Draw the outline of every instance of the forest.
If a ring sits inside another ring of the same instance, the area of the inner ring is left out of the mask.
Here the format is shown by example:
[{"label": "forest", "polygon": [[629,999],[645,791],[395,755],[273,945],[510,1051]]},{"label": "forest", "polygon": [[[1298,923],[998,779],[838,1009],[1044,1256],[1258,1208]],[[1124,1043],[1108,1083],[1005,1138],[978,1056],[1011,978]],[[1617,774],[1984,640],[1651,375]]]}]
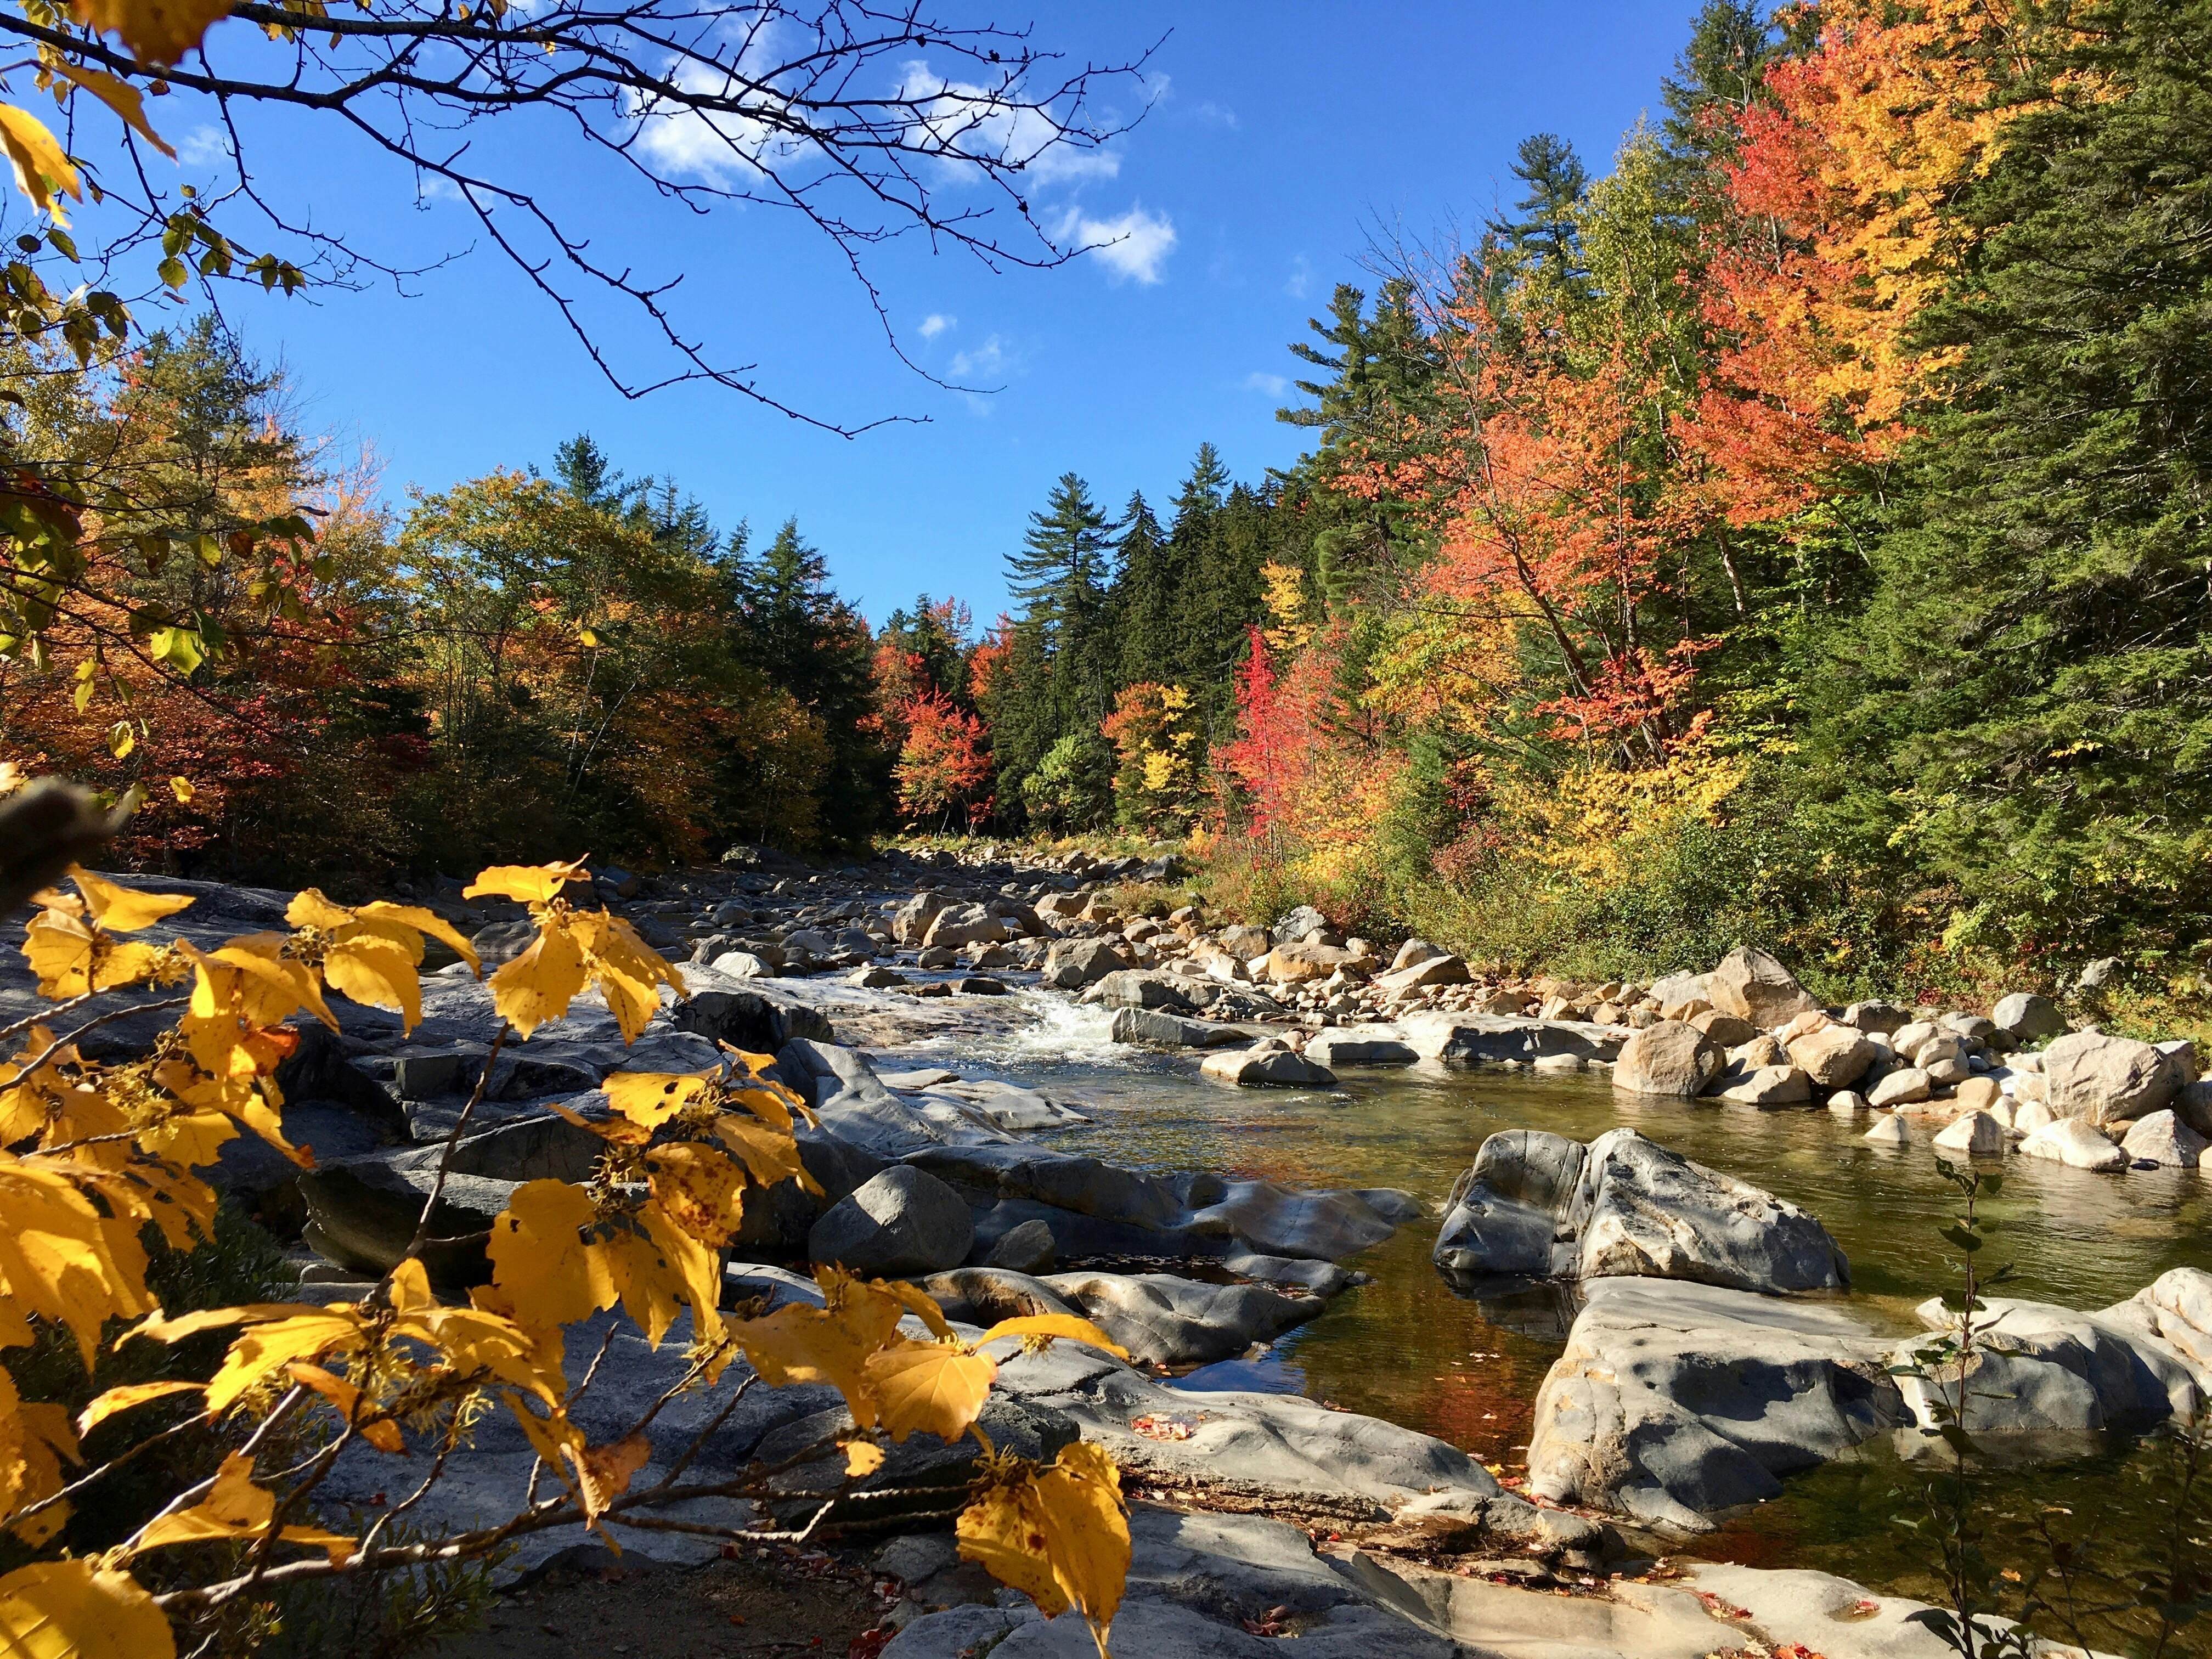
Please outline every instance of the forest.
[{"label": "forest", "polygon": [[[1206,445],[1173,492],[1102,503],[1071,463],[1006,560],[1012,612],[979,623],[958,598],[923,595],[876,629],[836,595],[800,526],[712,526],[677,479],[623,474],[589,437],[395,509],[295,416],[295,391],[208,317],[55,368],[51,337],[15,342],[4,443],[131,501],[130,533],[104,538],[79,603],[43,616],[19,579],[0,635],[0,759],[141,795],[125,850],[150,866],[242,875],[465,867],[488,856],[598,856],[653,867],[710,860],[735,840],[826,854],[896,831],[1187,837],[1253,914],[1310,899],[1352,927],[1428,931],[1488,960],[1650,972],[1758,941],[1843,987],[1970,983],[2003,963],[2041,971],[2115,952],[2186,1003],[2212,986],[2212,533],[2206,522],[2212,403],[2212,3],[1765,7],[1711,0],[1658,94],[1661,118],[1626,133],[1602,172],[1548,133],[1521,144],[1511,202],[1466,234],[1370,249],[1371,283],[1339,288],[1296,353],[1298,399],[1278,416],[1311,435],[1294,467],[1239,482]],[[225,562],[215,543],[252,533],[282,556]]]}]

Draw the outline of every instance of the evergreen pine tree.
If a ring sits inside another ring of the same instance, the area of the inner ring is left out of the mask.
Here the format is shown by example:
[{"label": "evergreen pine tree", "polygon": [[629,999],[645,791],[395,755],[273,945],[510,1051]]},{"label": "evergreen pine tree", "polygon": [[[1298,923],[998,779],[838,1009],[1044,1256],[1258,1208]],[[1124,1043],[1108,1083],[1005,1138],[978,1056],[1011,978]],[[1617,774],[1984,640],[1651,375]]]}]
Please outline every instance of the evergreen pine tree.
[{"label": "evergreen pine tree", "polygon": [[1118,644],[1118,672],[1115,687],[1167,678],[1174,671],[1178,593],[1176,568],[1166,536],[1141,493],[1133,495],[1124,514],[1111,605],[1112,629]]},{"label": "evergreen pine tree", "polygon": [[1583,277],[1576,219],[1589,176],[1570,142],[1549,132],[1540,132],[1522,141],[1510,170],[1528,188],[1528,194],[1515,204],[1517,219],[1492,219],[1489,228],[1511,252],[1526,258],[1556,281],[1571,283]]}]

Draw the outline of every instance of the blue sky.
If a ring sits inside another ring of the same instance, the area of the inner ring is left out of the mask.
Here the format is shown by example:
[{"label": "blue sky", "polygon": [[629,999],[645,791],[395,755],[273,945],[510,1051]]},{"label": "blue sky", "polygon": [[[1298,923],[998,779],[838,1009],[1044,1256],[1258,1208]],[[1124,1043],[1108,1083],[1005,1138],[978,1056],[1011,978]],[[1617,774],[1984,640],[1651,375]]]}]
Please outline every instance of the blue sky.
[{"label": "blue sky", "polygon": [[[375,450],[392,501],[501,466],[545,462],[560,441],[587,429],[625,470],[672,475],[723,524],[749,519],[757,538],[794,514],[842,590],[876,620],[921,590],[966,597],[985,619],[1003,603],[1002,558],[1058,474],[1073,468],[1114,507],[1139,487],[1157,502],[1171,494],[1200,441],[1212,440],[1243,478],[1294,459],[1303,434],[1271,418],[1297,364],[1286,349],[1339,280],[1370,284],[1357,260],[1376,223],[1426,236],[1448,220],[1474,221],[1514,191],[1506,168],[1518,139],[1539,129],[1564,133],[1600,172],[1626,128],[1658,106],[1658,85],[1685,38],[1693,0],[1164,5],[1035,5],[1039,37],[1082,58],[1112,60],[1168,35],[1152,63],[1165,94],[1105,164],[1037,191],[1045,216],[1132,227],[1130,241],[1057,270],[991,274],[965,254],[897,250],[878,264],[889,306],[919,360],[939,373],[1003,387],[982,398],[939,390],[899,366],[819,234],[765,209],[720,213],[702,222],[662,205],[611,201],[594,221],[599,247],[656,275],[681,274],[684,319],[733,355],[758,360],[763,386],[830,419],[927,416],[847,441],[804,427],[719,388],[687,386],[626,402],[602,381],[554,313],[495,252],[482,246],[409,285],[237,305],[231,313],[252,349],[289,367],[307,423]],[[471,231],[453,203],[416,204],[409,177],[315,129],[271,127],[258,156],[266,188],[405,264],[469,244]],[[518,155],[534,169],[569,164],[555,148]]]}]

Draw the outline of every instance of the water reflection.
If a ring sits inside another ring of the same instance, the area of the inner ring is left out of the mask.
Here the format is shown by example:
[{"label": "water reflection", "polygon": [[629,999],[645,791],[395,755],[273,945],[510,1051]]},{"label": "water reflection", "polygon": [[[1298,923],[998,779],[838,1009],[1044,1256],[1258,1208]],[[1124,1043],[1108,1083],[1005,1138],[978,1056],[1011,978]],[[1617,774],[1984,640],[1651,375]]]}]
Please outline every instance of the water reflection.
[{"label": "water reflection", "polygon": [[[1952,1261],[1936,1234],[1955,1203],[1924,1140],[1897,1153],[1863,1142],[1864,1122],[1802,1109],[1782,1111],[1616,1097],[1602,1079],[1413,1068],[1349,1074],[1335,1091],[1243,1091],[1204,1082],[1190,1057],[1143,1054],[1104,1044],[1097,1011],[1081,1010],[1021,1051],[958,1057],[963,1070],[997,1069],[1091,1110],[1094,1121],[1049,1137],[1051,1143],[1153,1170],[1204,1170],[1307,1186],[1403,1187],[1436,1209],[1489,1133],[1540,1127],[1586,1140],[1624,1122],[1683,1154],[1766,1188],[1820,1217],[1850,1257],[1856,1310],[1881,1329],[1913,1330],[1912,1306],[1944,1289]],[[1427,1431],[1491,1462],[1513,1466],[1526,1450],[1536,1390],[1562,1344],[1572,1304],[1555,1287],[1481,1285],[1458,1295],[1429,1264],[1435,1223],[1413,1224],[1357,1260],[1374,1282],[1346,1292],[1259,1360],[1226,1362],[1185,1379],[1183,1386],[1291,1390]],[[2212,1267],[2212,1179],[2178,1170],[2100,1175],[2018,1158],[2006,1164],[2003,1193],[1983,1206],[1993,1236],[1988,1261],[2014,1266],[2008,1293],[2092,1309],[2127,1297],[2172,1266]],[[1824,1553],[1808,1541],[1861,1533],[1836,1507],[1842,1492],[1873,1516],[1863,1459],[1847,1473],[1810,1475],[1705,1547],[1743,1559],[1788,1540],[1780,1558],[1890,1584],[1866,1552]]]}]

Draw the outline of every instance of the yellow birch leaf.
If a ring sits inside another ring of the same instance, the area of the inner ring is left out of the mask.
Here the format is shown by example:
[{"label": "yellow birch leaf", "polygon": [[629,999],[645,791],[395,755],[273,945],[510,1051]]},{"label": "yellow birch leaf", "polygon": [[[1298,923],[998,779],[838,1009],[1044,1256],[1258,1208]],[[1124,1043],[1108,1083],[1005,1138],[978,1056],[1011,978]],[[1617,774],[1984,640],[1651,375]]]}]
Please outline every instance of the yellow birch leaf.
[{"label": "yellow birch leaf", "polygon": [[884,1461],[885,1455],[882,1447],[870,1441],[855,1439],[842,1443],[842,1448],[845,1454],[845,1474],[848,1480],[865,1478],[880,1468]]},{"label": "yellow birch leaf", "polygon": [[792,1304],[761,1318],[731,1322],[727,1330],[770,1388],[805,1382],[824,1382],[840,1390],[859,1428],[871,1429],[877,1422],[877,1407],[865,1369],[866,1360],[896,1331],[896,1305],[868,1304],[836,1313],[802,1304]]},{"label": "yellow birch leaf", "polygon": [[1085,1620],[1103,1659],[1106,1659],[1108,1632],[1123,1593],[1130,1556],[1129,1537],[1115,1465],[1097,1445],[1079,1442],[1064,1448],[1052,1466],[1020,1465],[993,1467],[988,1485],[961,1516],[957,1528],[961,1556],[982,1565],[994,1577],[1029,1595],[1048,1619],[1073,1606]]},{"label": "yellow birch leaf", "polygon": [[981,1564],[994,1578],[1026,1595],[1048,1619],[1056,1617],[1070,1605],[1054,1572],[1050,1557],[1051,1541],[1034,1481],[1024,1478],[1012,1483],[994,1483],[963,1511],[955,1528],[960,1558]]},{"label": "yellow birch leaf", "polygon": [[[158,1517],[137,1535],[133,1553],[188,1543],[234,1540],[266,1536],[273,1526],[276,1502],[274,1494],[253,1484],[252,1457],[235,1452],[225,1459],[210,1492],[198,1505]],[[307,1525],[291,1525],[276,1530],[281,1541],[321,1547],[333,1564],[353,1553],[356,1539]]]},{"label": "yellow birch leaf", "polygon": [[870,1281],[872,1286],[892,1297],[907,1310],[921,1319],[934,1339],[940,1342],[950,1342],[955,1338],[937,1301],[915,1286],[902,1281],[879,1280]]},{"label": "yellow birch leaf", "polygon": [[679,1113],[706,1088],[710,1074],[669,1074],[618,1072],[609,1074],[602,1083],[612,1109],[646,1129],[656,1129]]},{"label": "yellow birch leaf", "polygon": [[584,955],[567,927],[547,922],[528,948],[497,969],[489,981],[496,1010],[526,1039],[542,1024],[562,1018],[587,981]]},{"label": "yellow birch leaf", "polygon": [[192,895],[146,893],[117,884],[74,866],[68,873],[84,896],[94,921],[111,932],[126,933],[141,930],[185,908],[195,902]]},{"label": "yellow birch leaf", "polygon": [[1128,1352],[1090,1320],[1070,1315],[1022,1316],[999,1322],[977,1340],[979,1346],[1007,1337],[1020,1337],[1026,1343],[1036,1339],[1061,1339],[1081,1342],[1127,1360]]},{"label": "yellow birch leaf", "polygon": [[653,1149],[644,1156],[654,1201],[679,1229],[701,1243],[718,1248],[732,1243],[741,1224],[746,1176],[743,1168],[721,1152],[698,1142],[682,1141]]},{"label": "yellow birch leaf", "polygon": [[65,1524],[71,1511],[65,1504],[53,1504],[38,1514],[17,1522],[12,1519],[29,1506],[56,1497],[65,1485],[63,1463],[81,1462],[79,1444],[64,1408],[53,1404],[21,1402],[11,1376],[0,1370],[0,1518],[9,1519],[10,1531],[34,1547],[44,1543]]},{"label": "yellow birch leaf", "polygon": [[613,1499],[623,1494],[635,1475],[649,1460],[651,1448],[645,1434],[635,1433],[605,1446],[568,1450],[577,1474],[576,1486],[582,1498],[586,1520],[594,1522]]},{"label": "yellow birch leaf", "polygon": [[[45,67],[93,94],[169,159],[175,160],[177,152],[153,130],[145,115],[143,94],[128,82],[55,56],[43,60]],[[189,802],[191,791],[188,783],[179,800]],[[173,788],[185,782],[181,778],[171,780]]]},{"label": "yellow birch leaf", "polygon": [[[427,933],[437,938],[454,951],[474,971],[481,972],[481,959],[470,939],[443,918],[423,908],[375,901],[362,907],[355,914],[362,926],[390,935],[395,927],[412,930],[417,936]],[[418,938],[415,960],[418,964],[421,959]]]},{"label": "yellow birch leaf", "polygon": [[139,62],[153,68],[169,68],[199,43],[209,27],[228,13],[231,0],[71,0],[71,9],[78,19],[99,33],[114,33]]},{"label": "yellow birch leaf", "polygon": [[323,966],[325,976],[332,988],[356,1002],[393,1009],[402,1013],[403,1033],[411,1031],[421,1018],[421,991],[416,963],[398,944],[371,935],[348,939],[334,945],[325,951]]},{"label": "yellow birch leaf", "polygon": [[563,884],[589,880],[584,870],[585,860],[580,859],[569,863],[556,863],[538,866],[492,866],[481,871],[475,882],[464,890],[463,897],[471,898],[486,895],[501,896],[528,904],[544,904],[558,895]]},{"label": "yellow birch leaf", "polygon": [[76,1431],[80,1436],[88,1435],[95,1427],[112,1416],[152,1401],[180,1394],[203,1394],[204,1384],[181,1381],[166,1381],[121,1386],[108,1389],[94,1399],[76,1419]]},{"label": "yellow birch leaf", "polygon": [[404,1315],[437,1306],[436,1299],[430,1287],[426,1267],[419,1257],[409,1257],[398,1263],[391,1271],[386,1289],[387,1298],[394,1311]]},{"label": "yellow birch leaf", "polygon": [[301,1311],[289,1316],[252,1324],[234,1339],[220,1369],[208,1385],[207,1403],[210,1412],[222,1412],[254,1388],[280,1373],[294,1361],[314,1359],[327,1352],[349,1351],[361,1346],[362,1325],[349,1304],[336,1304],[326,1310],[301,1306]]},{"label": "yellow birch leaf", "polygon": [[906,1343],[868,1356],[863,1370],[880,1404],[881,1420],[895,1442],[902,1441],[910,1432],[928,1431],[950,1443],[969,1431],[988,1395],[998,1366],[990,1358],[949,1343]]},{"label": "yellow birch leaf", "polygon": [[526,1322],[556,1326],[569,1324],[614,1303],[618,1293],[603,1253],[584,1243],[580,1231],[598,1220],[595,1205],[584,1189],[556,1180],[543,1179],[526,1182],[512,1194],[507,1208],[494,1221],[488,1246],[495,1283]]},{"label": "yellow birch leaf", "polygon": [[39,118],[16,106],[0,104],[0,143],[13,165],[18,187],[40,210],[50,212],[58,224],[68,222],[59,197],[64,192],[78,200],[83,199],[80,177],[49,129]]},{"label": "yellow birch leaf", "polygon": [[733,1114],[720,1114],[714,1121],[714,1133],[728,1147],[739,1155],[756,1183],[767,1188],[787,1179],[796,1179],[803,1189],[819,1195],[822,1188],[805,1170],[796,1140],[789,1131],[779,1132]]},{"label": "yellow birch leaf", "polygon": [[22,952],[38,981],[41,994],[58,1000],[133,985],[148,977],[159,958],[159,951],[143,944],[113,940],[73,915],[51,908],[40,912],[27,927]]},{"label": "yellow birch leaf", "polygon": [[286,1367],[290,1377],[328,1401],[369,1444],[387,1454],[402,1455],[404,1451],[404,1438],[397,1423],[361,1411],[361,1390],[350,1382],[319,1366],[299,1361]]},{"label": "yellow birch leaf", "polygon": [[148,1592],[126,1572],[103,1570],[95,1558],[35,1563],[0,1577],[0,1653],[10,1659],[176,1659],[170,1622]]}]

